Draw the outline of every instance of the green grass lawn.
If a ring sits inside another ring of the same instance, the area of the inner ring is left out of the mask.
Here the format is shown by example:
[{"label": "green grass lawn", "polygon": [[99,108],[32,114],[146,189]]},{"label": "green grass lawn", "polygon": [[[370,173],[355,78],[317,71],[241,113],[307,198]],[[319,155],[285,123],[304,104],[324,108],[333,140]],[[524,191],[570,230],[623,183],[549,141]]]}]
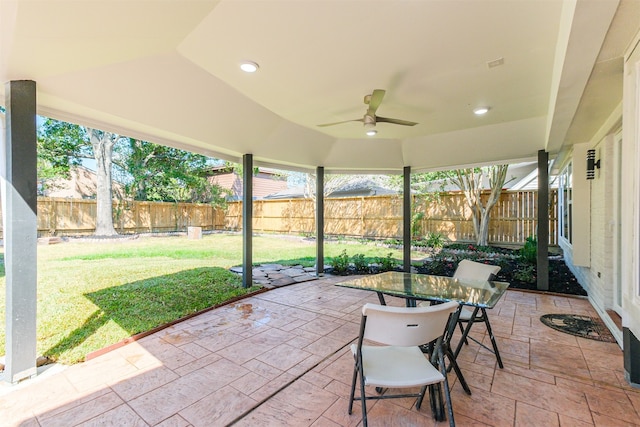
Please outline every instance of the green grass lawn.
[{"label": "green grass lawn", "polygon": [[[223,302],[257,288],[242,290],[240,277],[228,271],[230,267],[240,265],[242,260],[242,236],[235,234],[211,234],[197,240],[188,240],[185,236],[165,237],[142,237],[138,239],[106,242],[77,242],[38,246],[38,290],[37,353],[63,363],[74,363],[84,360],[85,355],[136,334]],[[315,244],[292,238],[273,236],[256,236],[253,240],[253,263],[274,263],[315,265]],[[390,253],[398,260],[402,259],[401,251],[364,244],[348,244],[344,242],[325,244],[325,263],[346,249],[348,255],[363,254],[367,257],[385,257]],[[0,272],[0,356],[5,352],[5,292],[4,263]]]}]

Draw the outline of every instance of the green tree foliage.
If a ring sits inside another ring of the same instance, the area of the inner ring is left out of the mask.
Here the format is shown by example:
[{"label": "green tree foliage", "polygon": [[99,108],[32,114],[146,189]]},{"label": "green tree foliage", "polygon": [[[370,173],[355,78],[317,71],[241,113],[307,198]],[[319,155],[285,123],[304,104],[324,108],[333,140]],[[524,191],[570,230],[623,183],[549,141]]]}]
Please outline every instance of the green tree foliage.
[{"label": "green tree foliage", "polygon": [[126,186],[128,192],[137,200],[210,203],[216,206],[224,206],[224,189],[211,182],[207,179],[207,172],[211,164],[211,159],[205,156],[173,148],[134,139],[128,139],[125,160],[125,167],[132,179]]},{"label": "green tree foliage", "polygon": [[38,175],[40,180],[61,177],[68,178],[72,168],[78,166],[82,163],[82,159],[94,159],[91,145],[89,141],[89,135],[84,127],[52,119],[47,118],[38,129]]},{"label": "green tree foliage", "polygon": [[46,187],[46,183],[57,177],[68,177],[71,169],[80,165],[83,158],[93,158],[96,162],[97,192],[96,202],[97,206],[96,225],[96,235],[117,235],[113,225],[112,204],[112,170],[114,146],[122,138],[118,135],[69,123],[47,118],[38,129],[38,173],[42,188]]}]

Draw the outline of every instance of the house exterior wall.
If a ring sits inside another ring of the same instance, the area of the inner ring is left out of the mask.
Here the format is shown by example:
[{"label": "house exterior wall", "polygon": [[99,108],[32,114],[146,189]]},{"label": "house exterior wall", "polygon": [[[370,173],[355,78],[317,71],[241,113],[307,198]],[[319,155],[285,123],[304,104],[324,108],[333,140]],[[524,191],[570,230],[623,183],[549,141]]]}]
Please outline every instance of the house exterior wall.
[{"label": "house exterior wall", "polygon": [[[590,199],[589,206],[590,216],[589,245],[590,265],[581,267],[574,263],[575,239],[572,246],[562,238],[560,244],[564,251],[567,264],[589,295],[589,299],[613,332],[624,351],[625,371],[628,382],[640,386],[640,358],[637,352],[640,347],[640,173],[638,166],[640,162],[640,33],[638,33],[625,58],[622,104],[615,110],[589,143],[596,151],[596,160],[600,158],[601,166],[596,172],[596,179],[590,181]],[[623,330],[619,331],[606,312],[609,308],[621,313]],[[574,162],[586,162],[586,159],[573,155]],[[574,181],[585,180],[584,175],[575,175]],[[620,134],[623,142],[618,143]]]},{"label": "house exterior wall", "polygon": [[621,192],[624,196],[621,200],[621,236],[622,320],[624,343],[624,357],[625,373],[628,381],[640,387],[640,322],[640,262],[639,258],[640,238],[638,234],[640,230],[640,173],[638,167],[640,160],[640,30],[636,36],[625,57],[623,96],[623,131],[621,161]]},{"label": "house exterior wall", "polygon": [[[260,172],[253,177],[253,199],[260,199],[270,194],[287,189],[287,182],[279,177],[269,173]],[[232,200],[241,200],[243,191],[242,181],[242,177],[234,172],[212,176],[211,178],[212,182],[230,191],[229,198]]]},{"label": "house exterior wall", "polygon": [[[576,265],[574,254],[578,244],[586,244],[573,238],[573,246],[561,238],[560,245],[563,249],[566,263],[588,294],[591,302],[611,328],[619,342],[622,343],[622,334],[605,312],[614,308],[614,292],[615,288],[614,259],[617,254],[616,244],[614,237],[617,222],[615,177],[619,171],[614,157],[615,136],[619,131],[622,109],[618,108],[598,132],[594,143],[590,143],[588,148],[596,149],[596,160],[600,159],[600,169],[596,169],[595,179],[587,181],[584,173],[574,175],[574,184],[584,185],[586,183],[588,187],[588,195],[589,229],[580,229],[588,238],[589,267]],[[578,163],[586,164],[586,157],[581,149],[579,155],[573,157],[574,166]],[[574,224],[581,219],[581,215],[575,215]],[[574,192],[574,201],[582,194]]]}]

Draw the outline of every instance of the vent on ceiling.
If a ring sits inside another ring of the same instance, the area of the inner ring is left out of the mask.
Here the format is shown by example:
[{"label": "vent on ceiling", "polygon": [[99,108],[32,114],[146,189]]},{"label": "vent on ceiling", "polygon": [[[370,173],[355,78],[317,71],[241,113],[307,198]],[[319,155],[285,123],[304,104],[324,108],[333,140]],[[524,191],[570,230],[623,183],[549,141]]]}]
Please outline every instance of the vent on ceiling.
[{"label": "vent on ceiling", "polygon": [[488,68],[492,68],[503,65],[504,63],[504,59],[505,58],[501,57],[500,58],[490,61],[487,62]]}]

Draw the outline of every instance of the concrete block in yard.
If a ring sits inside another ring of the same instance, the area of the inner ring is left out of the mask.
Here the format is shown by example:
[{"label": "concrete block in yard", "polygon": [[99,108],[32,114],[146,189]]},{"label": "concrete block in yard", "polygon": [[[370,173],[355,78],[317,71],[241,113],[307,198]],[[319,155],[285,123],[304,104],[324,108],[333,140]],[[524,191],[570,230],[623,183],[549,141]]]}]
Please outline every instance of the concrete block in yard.
[{"label": "concrete block in yard", "polygon": [[202,237],[202,227],[193,227],[191,226],[187,228],[187,235],[188,239],[192,239],[194,240],[201,239]]}]

